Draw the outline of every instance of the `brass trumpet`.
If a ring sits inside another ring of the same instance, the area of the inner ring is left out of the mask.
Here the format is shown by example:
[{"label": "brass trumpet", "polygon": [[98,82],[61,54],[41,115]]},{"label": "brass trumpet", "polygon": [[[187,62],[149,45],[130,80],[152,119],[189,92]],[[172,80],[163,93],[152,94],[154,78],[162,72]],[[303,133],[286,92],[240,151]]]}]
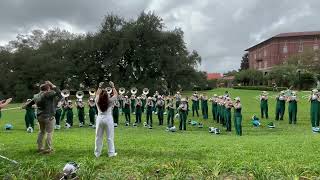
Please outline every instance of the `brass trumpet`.
[{"label": "brass trumpet", "polygon": [[66,98],[70,96],[70,91],[66,89],[65,89],[61,91],[61,94],[63,98]]},{"label": "brass trumpet", "polygon": [[119,87],[119,94],[121,94],[121,95],[125,93],[125,88],[121,87],[120,89]]},{"label": "brass trumpet", "polygon": [[144,88],[143,90],[143,94],[146,95],[150,94],[149,93],[149,89],[148,88]]}]

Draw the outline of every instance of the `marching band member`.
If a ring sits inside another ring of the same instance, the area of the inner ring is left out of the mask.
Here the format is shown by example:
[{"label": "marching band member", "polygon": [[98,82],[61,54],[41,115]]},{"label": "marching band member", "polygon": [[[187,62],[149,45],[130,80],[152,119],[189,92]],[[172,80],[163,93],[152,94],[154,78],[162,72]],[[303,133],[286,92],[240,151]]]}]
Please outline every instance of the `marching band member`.
[{"label": "marching band member", "polygon": [[233,104],[234,110],[234,122],[236,133],[237,135],[242,136],[242,116],[241,112],[242,108],[241,104],[240,97],[236,97],[235,100],[236,101],[234,105]]},{"label": "marching band member", "polygon": [[296,92],[292,92],[291,96],[287,98],[287,100],[289,104],[288,108],[289,116],[289,124],[296,124],[297,118],[297,104],[298,98],[297,100]]},{"label": "marching band member", "polygon": [[233,106],[233,102],[232,102],[230,97],[228,97],[226,98],[225,107],[225,122],[227,130],[227,131],[231,132],[231,109]]},{"label": "marching band member", "polygon": [[132,94],[130,99],[131,103],[131,111],[134,115],[135,113],[135,106],[136,102],[135,104],[136,100],[136,96],[133,94]]},{"label": "marching band member", "polygon": [[176,105],[176,107],[180,107],[179,106],[181,102],[181,95],[179,91],[177,91],[177,92],[174,97],[175,97]]},{"label": "marching band member", "polygon": [[221,118],[220,121],[221,119],[220,124],[222,124],[224,127],[226,124],[226,113],[225,109],[226,111],[225,104],[225,100],[226,100],[223,96],[221,99],[221,105],[220,114]]},{"label": "marching band member", "polygon": [[286,99],[284,91],[281,91],[279,95],[276,99],[276,118],[274,119],[279,120],[280,117],[280,120],[283,120],[283,118],[285,111],[285,105]]},{"label": "marching band member", "polygon": [[95,127],[95,123],[96,109],[96,105],[93,97],[90,97],[88,102],[89,110],[89,117],[90,121],[89,126],[94,128]]},{"label": "marching band member", "polygon": [[1,109],[7,106],[12,100],[12,98],[8,98],[10,99],[2,100],[0,102],[0,118],[1,120],[2,112],[1,114]]},{"label": "marching band member", "polygon": [[159,94],[158,91],[156,91],[152,98],[153,104],[153,108],[152,109],[153,113],[156,113],[157,115],[157,105],[156,107],[157,99]]},{"label": "marching band member", "polygon": [[130,100],[127,95],[126,97],[125,95],[124,102],[124,106],[123,111],[125,115],[126,122],[126,126],[129,126],[131,121],[130,116]]},{"label": "marching band member", "polygon": [[82,101],[82,99],[78,99],[76,102],[76,106],[78,114],[79,123],[79,127],[83,127],[85,124],[84,109],[84,105]]},{"label": "marching band member", "polygon": [[114,139],[114,121],[112,115],[112,109],[113,101],[117,100],[118,93],[112,81],[108,84],[110,85],[112,89],[112,93],[110,95],[106,90],[102,90],[101,87],[104,84],[100,82],[98,90],[96,92],[96,98],[95,100],[98,111],[98,114],[96,124],[96,129],[95,146],[94,155],[98,158],[101,154],[102,149],[103,145],[103,137],[106,130],[107,137],[108,149],[108,156],[111,157],[117,156],[117,154],[115,150]]},{"label": "marching band member", "polygon": [[191,98],[192,102],[192,114],[194,118],[194,112],[196,112],[197,116],[198,117],[199,117],[198,108],[198,101],[199,101],[198,97],[196,93],[194,93]]},{"label": "marching band member", "polygon": [[34,119],[36,118],[35,114],[35,110],[36,106],[34,103],[33,105],[29,102],[33,101],[31,99],[27,99],[27,102],[21,107],[26,110],[25,117],[25,121],[26,129],[30,128],[31,126],[31,132],[33,132],[34,126]]},{"label": "marching band member", "polygon": [[208,119],[208,96],[207,98],[206,94],[205,94],[201,96],[201,104],[203,119]]},{"label": "marching band member", "polygon": [[142,108],[143,107],[141,97],[139,96],[136,101],[135,107],[136,113],[135,111],[136,119],[135,124],[141,124]]},{"label": "marching band member", "polygon": [[157,112],[159,123],[159,125],[163,125],[163,121],[164,105],[164,101],[160,95],[159,94],[156,104],[158,110]]},{"label": "marching band member", "polygon": [[69,128],[73,126],[73,109],[72,100],[68,100],[68,105],[66,107],[66,117],[67,115],[66,127]]},{"label": "marching band member", "polygon": [[319,132],[320,128],[319,130],[319,98],[318,91],[319,90],[316,89],[312,90],[312,93],[309,99],[309,100],[311,103],[310,115],[311,119],[312,131],[315,132]]},{"label": "marching band member", "polygon": [[119,113],[120,103],[118,99],[118,98],[113,101],[112,114],[114,122],[114,127],[118,127],[119,119]]},{"label": "marching band member", "polygon": [[172,98],[170,97],[169,96],[168,101],[166,108],[168,112],[167,119],[167,124],[168,128],[169,128],[173,127],[174,121],[173,123],[174,117],[174,103]]},{"label": "marching band member", "polygon": [[222,119],[221,114],[221,107],[222,109],[221,105],[222,101],[221,98],[223,97],[219,96],[217,99],[217,122],[220,123],[221,123]]},{"label": "marching band member", "polygon": [[60,123],[62,111],[62,107],[63,101],[61,100],[57,102],[56,110],[55,112],[55,116],[56,122],[55,129],[58,130],[61,128]]},{"label": "marching band member", "polygon": [[152,113],[154,105],[153,106],[153,101],[152,97],[148,97],[147,99],[146,106],[146,118],[149,130],[150,129],[152,129]]},{"label": "marching band member", "polygon": [[179,130],[186,130],[187,113],[187,105],[186,101],[187,102],[186,98],[182,98],[181,101],[181,103],[177,109],[177,110],[179,113],[180,121],[179,126]]},{"label": "marching band member", "polygon": [[190,111],[189,106],[189,97],[188,96],[184,97],[186,98],[186,102],[187,108],[186,114],[188,117],[189,109]]},{"label": "marching band member", "polygon": [[268,93],[266,91],[262,91],[261,95],[260,96],[260,104],[261,114],[261,118],[267,117],[265,118],[268,119]]},{"label": "marching band member", "polygon": [[123,109],[124,105],[123,101],[124,97],[123,94],[119,94],[118,96],[118,100],[120,104],[119,110],[120,108],[121,110],[121,114],[123,114]]}]

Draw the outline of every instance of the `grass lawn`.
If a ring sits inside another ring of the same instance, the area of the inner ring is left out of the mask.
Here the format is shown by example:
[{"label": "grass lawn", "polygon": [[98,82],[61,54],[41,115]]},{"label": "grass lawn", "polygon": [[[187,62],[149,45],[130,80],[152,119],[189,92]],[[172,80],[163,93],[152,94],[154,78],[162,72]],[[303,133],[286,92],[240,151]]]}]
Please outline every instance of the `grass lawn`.
[{"label": "grass lawn", "polygon": [[[114,158],[108,158],[106,143],[101,157],[97,159],[93,155],[95,131],[89,127],[79,128],[77,116],[74,118],[75,126],[71,129],[62,128],[54,133],[54,143],[55,153],[48,155],[41,155],[36,152],[36,143],[37,131],[33,133],[27,133],[24,123],[24,110],[18,110],[2,111],[3,116],[0,122],[0,154],[20,162],[18,166],[10,164],[10,162],[0,159],[0,179],[57,179],[64,165],[70,160],[82,164],[78,173],[81,179],[213,179],[217,178],[258,179],[294,179],[302,177],[309,178],[319,177],[320,171],[320,134],[315,134],[311,132],[309,112],[310,106],[306,98],[307,92],[299,92],[300,101],[298,105],[298,120],[297,125],[289,125],[287,107],[284,121],[275,121],[276,129],[267,129],[266,124],[274,119],[275,105],[274,93],[269,93],[269,120],[262,120],[263,127],[253,128],[250,119],[253,114],[260,115],[259,102],[257,98],[259,91],[250,90],[217,89],[205,92],[209,95],[223,94],[225,90],[229,90],[232,97],[241,96],[243,111],[243,137],[236,137],[232,119],[232,133],[226,133],[224,128],[212,121],[211,106],[209,106],[209,121],[201,118],[192,118],[190,111],[188,118],[203,122],[205,126],[201,129],[188,125],[187,131],[171,133],[165,131],[165,126],[157,126],[158,121],[156,115],[153,115],[154,129],[150,130],[143,127],[124,127],[124,116],[120,117],[121,124],[115,131],[115,143],[118,156]],[[208,133],[208,126],[218,127],[223,130],[221,135],[215,135]],[[2,130],[6,123],[11,123],[15,128],[11,131]],[[20,106],[20,104],[12,104],[8,108]],[[131,121],[135,120],[134,116],[131,116]],[[176,128],[179,120],[175,120]],[[90,121],[87,115],[86,122]]]}]

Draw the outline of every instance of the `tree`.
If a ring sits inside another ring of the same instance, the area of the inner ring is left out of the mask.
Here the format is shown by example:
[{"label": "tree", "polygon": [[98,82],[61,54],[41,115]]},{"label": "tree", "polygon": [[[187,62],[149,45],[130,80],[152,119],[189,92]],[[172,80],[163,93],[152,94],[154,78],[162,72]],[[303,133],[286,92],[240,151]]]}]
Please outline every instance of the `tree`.
[{"label": "tree", "polygon": [[245,53],[242,57],[240,68],[240,70],[238,71],[249,69],[249,53]]}]

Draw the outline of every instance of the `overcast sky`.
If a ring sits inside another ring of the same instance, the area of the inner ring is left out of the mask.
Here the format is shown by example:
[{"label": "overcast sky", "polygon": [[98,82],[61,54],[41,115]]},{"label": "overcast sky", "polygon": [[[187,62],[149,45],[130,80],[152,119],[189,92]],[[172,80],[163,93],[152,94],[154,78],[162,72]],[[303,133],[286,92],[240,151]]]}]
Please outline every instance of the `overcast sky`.
[{"label": "overcast sky", "polygon": [[3,45],[9,41],[14,39],[18,33],[27,33],[34,29],[40,29],[47,30],[54,27],[59,27],[76,33],[93,32],[97,29],[106,14],[113,13],[130,19],[136,18],[139,13],[143,11],[153,11],[163,18],[167,29],[173,29],[179,26],[185,33],[185,41],[190,50],[194,49],[198,51],[202,57],[202,63],[200,69],[209,72],[226,72],[226,71],[239,68],[241,58],[246,48],[265,39],[282,32],[305,31],[315,31],[320,30],[320,0],[203,0],[1,0],[0,5],[0,45]]}]

